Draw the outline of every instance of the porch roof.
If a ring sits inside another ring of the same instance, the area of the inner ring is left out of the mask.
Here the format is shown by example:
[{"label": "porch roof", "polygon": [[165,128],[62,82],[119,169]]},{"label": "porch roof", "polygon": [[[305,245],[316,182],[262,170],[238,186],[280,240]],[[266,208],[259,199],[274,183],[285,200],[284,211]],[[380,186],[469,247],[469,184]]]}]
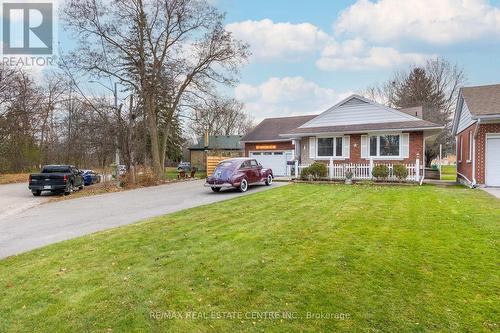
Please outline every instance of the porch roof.
[{"label": "porch roof", "polygon": [[314,135],[326,133],[363,133],[373,131],[391,131],[400,130],[405,131],[428,130],[438,130],[444,128],[444,126],[423,120],[412,120],[412,121],[377,123],[357,124],[351,125],[331,126],[319,127],[297,128],[285,133],[280,134],[283,137],[297,137],[309,135]]}]

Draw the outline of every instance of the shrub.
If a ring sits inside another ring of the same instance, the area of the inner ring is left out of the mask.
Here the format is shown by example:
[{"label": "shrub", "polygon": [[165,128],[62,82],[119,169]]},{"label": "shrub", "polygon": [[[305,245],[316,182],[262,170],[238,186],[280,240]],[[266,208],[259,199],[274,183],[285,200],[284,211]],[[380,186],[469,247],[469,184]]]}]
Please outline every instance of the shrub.
[{"label": "shrub", "polygon": [[387,178],[389,175],[389,168],[385,165],[375,165],[372,171],[372,175],[379,180],[383,180]]},{"label": "shrub", "polygon": [[314,163],[308,167],[303,169],[301,173],[301,178],[303,179],[307,179],[311,178],[315,180],[322,179],[320,178],[325,178],[327,175],[327,166],[322,163],[316,162]]},{"label": "shrub", "polygon": [[400,181],[405,180],[408,176],[408,171],[406,167],[404,165],[400,164],[396,164],[395,166],[394,164],[393,170],[394,176],[398,178]]}]

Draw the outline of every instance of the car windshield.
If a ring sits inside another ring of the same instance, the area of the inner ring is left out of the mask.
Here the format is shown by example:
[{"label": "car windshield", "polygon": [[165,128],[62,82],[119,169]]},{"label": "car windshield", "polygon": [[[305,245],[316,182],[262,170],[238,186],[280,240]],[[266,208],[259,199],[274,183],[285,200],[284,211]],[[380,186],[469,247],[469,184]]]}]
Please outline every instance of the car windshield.
[{"label": "car windshield", "polygon": [[69,173],[71,172],[69,167],[61,166],[49,166],[43,168],[41,173]]}]

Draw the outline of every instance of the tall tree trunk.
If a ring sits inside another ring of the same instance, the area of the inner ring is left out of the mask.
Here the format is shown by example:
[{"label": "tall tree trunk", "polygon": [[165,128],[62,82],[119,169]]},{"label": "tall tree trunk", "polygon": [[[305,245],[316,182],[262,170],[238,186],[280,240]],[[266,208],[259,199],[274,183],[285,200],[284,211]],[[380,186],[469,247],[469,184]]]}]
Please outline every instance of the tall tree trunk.
[{"label": "tall tree trunk", "polygon": [[145,99],[145,103],[147,115],[148,126],[150,134],[151,144],[151,152],[153,163],[153,170],[156,176],[160,178],[163,177],[163,165],[161,164],[160,157],[159,142],[158,131],[156,121],[156,116],[152,101],[151,96],[147,95]]}]

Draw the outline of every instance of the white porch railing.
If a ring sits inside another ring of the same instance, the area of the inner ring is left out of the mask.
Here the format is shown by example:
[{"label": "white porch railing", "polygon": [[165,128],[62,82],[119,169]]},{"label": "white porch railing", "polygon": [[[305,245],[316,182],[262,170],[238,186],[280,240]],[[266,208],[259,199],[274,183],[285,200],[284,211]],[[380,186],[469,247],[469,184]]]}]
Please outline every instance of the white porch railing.
[{"label": "white porch railing", "polygon": [[[373,167],[377,165],[386,165],[389,170],[388,180],[398,180],[394,173],[394,164],[382,163],[376,163],[372,160],[368,163],[334,163],[331,159],[330,162],[327,166],[328,170],[328,178],[335,180],[341,180],[346,179],[346,173],[350,170],[353,174],[353,180],[369,180],[373,178],[372,173]],[[415,164],[402,164],[407,168],[408,174],[406,180],[418,182],[421,178],[420,165],[419,159],[417,159]],[[295,169],[295,178],[298,178],[301,174],[303,169],[310,165],[299,165],[296,162]]]}]

